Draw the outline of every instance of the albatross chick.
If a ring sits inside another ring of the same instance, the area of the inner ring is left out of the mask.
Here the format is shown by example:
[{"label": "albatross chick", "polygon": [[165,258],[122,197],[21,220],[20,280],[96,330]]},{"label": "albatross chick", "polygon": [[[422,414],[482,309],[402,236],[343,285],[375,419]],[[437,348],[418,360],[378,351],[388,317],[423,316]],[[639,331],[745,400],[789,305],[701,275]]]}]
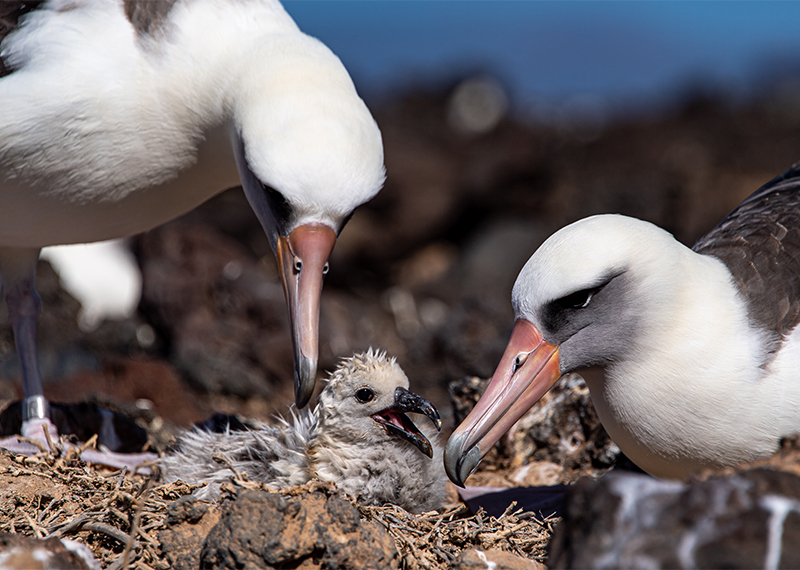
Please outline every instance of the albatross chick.
[{"label": "albatross chick", "polygon": [[405,413],[412,412],[425,414],[439,430],[442,424],[437,410],[429,401],[408,390],[408,379],[393,357],[371,350],[344,360],[332,374],[314,410],[292,411],[292,423],[281,419],[278,426],[262,424],[253,430],[219,433],[198,430],[186,431],[179,437],[177,450],[163,458],[161,463],[166,481],[182,480],[193,483],[210,483],[195,494],[203,499],[218,496],[220,485],[236,472],[276,489],[304,483],[313,478],[336,484],[338,488],[370,505],[396,504],[412,512],[423,512],[442,507],[445,496],[445,477],[442,462],[442,450],[432,429],[419,429]]}]

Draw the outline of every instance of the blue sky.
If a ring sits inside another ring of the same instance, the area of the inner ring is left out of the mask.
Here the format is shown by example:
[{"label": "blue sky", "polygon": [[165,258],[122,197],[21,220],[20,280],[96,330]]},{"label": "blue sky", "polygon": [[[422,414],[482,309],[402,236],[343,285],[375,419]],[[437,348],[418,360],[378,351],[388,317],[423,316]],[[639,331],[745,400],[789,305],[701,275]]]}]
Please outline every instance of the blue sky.
[{"label": "blue sky", "polygon": [[705,83],[743,92],[754,88],[784,66],[800,63],[800,2],[738,2],[716,1],[695,2],[639,1],[371,0],[287,0],[284,4],[304,31],[325,41],[342,59],[366,97],[383,97],[399,91],[414,81],[423,83],[452,77],[461,70],[491,70],[507,84],[518,107],[536,100],[556,102],[575,97],[595,97],[616,109],[669,102],[688,84]]}]

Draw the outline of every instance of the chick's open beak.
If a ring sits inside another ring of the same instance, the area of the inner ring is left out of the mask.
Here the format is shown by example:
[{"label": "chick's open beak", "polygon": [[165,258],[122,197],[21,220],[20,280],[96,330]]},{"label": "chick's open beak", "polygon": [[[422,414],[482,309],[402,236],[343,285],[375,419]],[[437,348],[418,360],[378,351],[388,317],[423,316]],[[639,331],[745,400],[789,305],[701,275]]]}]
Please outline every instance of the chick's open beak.
[{"label": "chick's open beak", "polygon": [[403,438],[415,445],[420,451],[429,457],[433,456],[431,442],[424,436],[413,422],[404,413],[409,412],[425,414],[436,426],[437,430],[441,430],[441,421],[438,411],[433,404],[426,399],[402,387],[397,387],[395,391],[395,402],[393,406],[370,416],[377,422],[383,425],[389,434]]},{"label": "chick's open beak", "polygon": [[295,397],[298,408],[305,406],[311,397],[315,384],[318,359],[319,315],[320,299],[324,275],[327,271],[328,260],[336,240],[336,234],[332,228],[321,224],[308,224],[297,226],[287,237],[279,236],[276,251],[279,270],[283,284],[288,307],[293,341],[295,372]]},{"label": "chick's open beak", "polygon": [[546,393],[561,376],[559,369],[558,346],[544,341],[539,330],[528,321],[519,318],[516,322],[506,349],[486,390],[473,410],[451,436],[445,448],[444,461],[447,474],[455,484],[463,487],[466,479],[477,467],[482,458],[507,430]]}]

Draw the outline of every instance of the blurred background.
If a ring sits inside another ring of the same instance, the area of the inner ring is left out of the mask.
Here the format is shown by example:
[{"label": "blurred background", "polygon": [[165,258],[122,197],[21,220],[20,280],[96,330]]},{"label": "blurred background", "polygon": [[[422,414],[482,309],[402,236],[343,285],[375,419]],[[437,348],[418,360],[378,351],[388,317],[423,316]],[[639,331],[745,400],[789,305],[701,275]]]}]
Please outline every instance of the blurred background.
[{"label": "blurred background", "polygon": [[[489,377],[500,357],[512,325],[510,291],[518,271],[539,244],[561,226],[588,215],[613,211],[658,223],[690,246],[750,193],[800,159],[800,2],[709,2],[289,1],[285,5],[303,30],[325,42],[344,62],[383,131],[388,176],[385,189],[353,216],[336,247],[322,297],[320,374],[332,369],[340,357],[374,346],[396,355],[415,389],[435,402],[452,428],[447,383],[470,376]],[[184,425],[217,411],[266,418],[292,402],[292,357],[285,303],[268,243],[240,190],[230,190],[182,218],[129,241],[96,249],[52,250],[44,255],[61,272],[61,280],[46,260],[40,263],[38,287],[44,303],[38,336],[47,393],[56,402],[90,398],[135,410],[154,421]],[[19,397],[19,371],[4,313],[0,313],[0,400]],[[83,286],[69,275],[74,265],[95,268],[98,275]],[[110,277],[104,294],[90,288],[102,277]]]},{"label": "blurred background", "polygon": [[375,103],[394,99],[399,92],[484,70],[503,83],[515,112],[550,121],[558,115],[591,112],[608,119],[650,113],[673,106],[686,88],[718,89],[735,101],[750,97],[797,71],[800,40],[796,31],[800,8],[795,2],[761,2],[467,1],[372,1],[288,0],[284,5],[304,31],[322,40],[340,57],[369,101]]}]

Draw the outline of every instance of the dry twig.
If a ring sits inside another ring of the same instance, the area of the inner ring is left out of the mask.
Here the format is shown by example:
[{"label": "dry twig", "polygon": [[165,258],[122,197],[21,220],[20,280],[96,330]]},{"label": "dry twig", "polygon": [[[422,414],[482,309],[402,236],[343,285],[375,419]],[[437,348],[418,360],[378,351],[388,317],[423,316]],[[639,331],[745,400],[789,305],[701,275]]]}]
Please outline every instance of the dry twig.
[{"label": "dry twig", "polygon": [[410,570],[421,568],[433,570],[444,570],[462,549],[473,548],[483,549],[492,548],[509,551],[517,555],[543,562],[546,554],[545,549],[551,535],[553,519],[539,520],[518,509],[512,504],[501,517],[488,517],[483,510],[470,517],[462,518],[466,513],[466,508],[461,506],[439,513],[429,513],[414,515],[396,506],[371,507],[359,506],[362,515],[383,525],[393,537],[403,560],[404,567]]}]

